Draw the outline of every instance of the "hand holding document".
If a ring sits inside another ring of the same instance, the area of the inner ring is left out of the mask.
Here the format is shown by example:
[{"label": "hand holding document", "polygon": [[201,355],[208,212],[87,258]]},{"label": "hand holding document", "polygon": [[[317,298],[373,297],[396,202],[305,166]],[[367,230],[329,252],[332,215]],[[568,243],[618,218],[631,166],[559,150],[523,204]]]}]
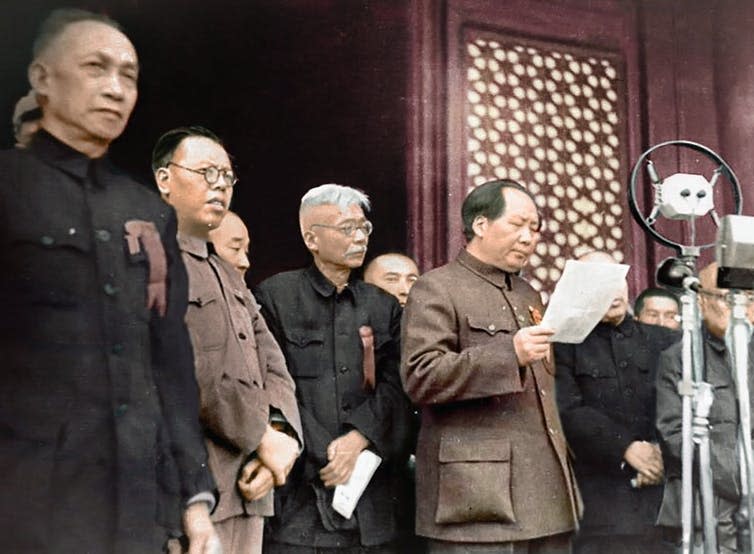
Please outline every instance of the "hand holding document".
[{"label": "hand holding document", "polygon": [[333,509],[347,519],[351,517],[358,501],[369,483],[375,471],[380,464],[382,459],[372,451],[367,450],[363,450],[359,455],[352,474],[348,481],[341,485],[337,485],[335,489],[332,504]]},{"label": "hand holding document", "polygon": [[603,317],[614,299],[621,292],[629,266],[624,264],[618,264],[567,260],[563,273],[550,299],[541,326],[555,330],[555,334],[550,338],[550,342],[573,343],[581,343]]}]

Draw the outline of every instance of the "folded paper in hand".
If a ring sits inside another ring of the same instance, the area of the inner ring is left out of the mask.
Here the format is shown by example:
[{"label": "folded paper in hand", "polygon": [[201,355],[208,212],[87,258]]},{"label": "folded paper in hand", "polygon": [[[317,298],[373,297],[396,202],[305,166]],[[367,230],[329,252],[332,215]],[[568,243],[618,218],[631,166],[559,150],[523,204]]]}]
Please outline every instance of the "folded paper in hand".
[{"label": "folded paper in hand", "polygon": [[381,462],[381,457],[368,450],[364,450],[360,454],[356,462],[353,473],[347,482],[341,485],[336,486],[334,493],[332,504],[333,509],[347,519],[351,517],[358,501],[369,483],[374,473]]}]

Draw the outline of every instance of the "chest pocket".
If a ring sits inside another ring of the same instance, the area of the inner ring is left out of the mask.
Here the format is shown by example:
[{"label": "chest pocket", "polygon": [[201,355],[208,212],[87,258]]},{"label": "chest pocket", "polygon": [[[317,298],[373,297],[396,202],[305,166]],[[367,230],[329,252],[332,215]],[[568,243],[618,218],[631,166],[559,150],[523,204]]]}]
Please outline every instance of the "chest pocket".
[{"label": "chest pocket", "polygon": [[324,365],[326,361],[324,349],[324,333],[320,330],[298,328],[285,329],[285,353],[289,371],[293,377],[309,378],[317,377],[326,373]]},{"label": "chest pocket", "polygon": [[469,346],[479,345],[502,340],[503,338],[513,334],[517,331],[515,324],[510,318],[500,317],[467,316],[466,320],[467,326],[467,345],[462,345],[462,348]]},{"label": "chest pocket", "polygon": [[23,220],[14,217],[7,221],[9,242],[7,259],[12,266],[4,268],[23,292],[43,304],[70,306],[76,305],[81,298],[91,294],[90,288],[97,285],[90,280],[95,275],[84,273],[91,263],[85,258],[92,250],[91,240],[86,229],[79,228],[72,221],[47,217],[36,217]]},{"label": "chest pocket", "polygon": [[186,318],[187,325],[191,328],[200,328],[202,333],[192,333],[194,344],[194,349],[198,351],[210,351],[217,350],[223,347],[228,331],[225,312],[223,308],[223,299],[220,292],[208,289],[193,289],[189,290],[189,300]]}]

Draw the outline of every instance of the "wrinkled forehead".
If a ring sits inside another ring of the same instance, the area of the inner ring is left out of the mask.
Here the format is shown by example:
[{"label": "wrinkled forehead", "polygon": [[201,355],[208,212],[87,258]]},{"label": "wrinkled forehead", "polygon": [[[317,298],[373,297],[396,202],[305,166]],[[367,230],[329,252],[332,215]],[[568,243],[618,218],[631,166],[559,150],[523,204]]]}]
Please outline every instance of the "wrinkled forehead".
[{"label": "wrinkled forehead", "polygon": [[418,274],[418,269],[412,260],[403,256],[393,255],[389,255],[383,257],[378,260],[379,267],[386,273],[395,273],[403,275]]},{"label": "wrinkled forehead", "polygon": [[301,221],[309,224],[314,223],[323,223],[332,224],[347,220],[362,220],[366,218],[362,208],[358,203],[350,204],[345,207],[335,204],[324,204],[312,206],[307,206],[302,209],[300,216]]},{"label": "wrinkled forehead", "polygon": [[97,54],[109,57],[120,64],[138,67],[138,58],[134,47],[130,40],[119,30],[105,23],[97,21],[79,21],[67,25],[50,43],[40,55],[52,61],[60,61],[68,57],[79,57]]}]

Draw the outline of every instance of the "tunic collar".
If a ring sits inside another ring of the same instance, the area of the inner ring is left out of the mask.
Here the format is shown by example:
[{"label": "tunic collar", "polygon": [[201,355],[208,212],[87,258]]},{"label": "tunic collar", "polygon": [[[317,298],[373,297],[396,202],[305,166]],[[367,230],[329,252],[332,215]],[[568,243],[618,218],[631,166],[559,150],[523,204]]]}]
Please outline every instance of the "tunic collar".
[{"label": "tunic collar", "polygon": [[197,258],[206,259],[209,257],[211,244],[208,243],[204,240],[196,237],[185,235],[181,235],[179,232],[177,239],[180,250],[188,253]]},{"label": "tunic collar", "polygon": [[469,253],[465,248],[458,255],[456,259],[460,264],[490,283],[499,288],[511,289],[511,274],[501,269],[483,262]]},{"label": "tunic collar", "polygon": [[637,326],[636,322],[632,316],[627,312],[623,320],[619,325],[615,326],[608,323],[599,322],[595,328],[595,332],[604,336],[608,336],[614,333],[618,333],[627,336],[633,335]]},{"label": "tunic collar", "polygon": [[101,173],[105,170],[112,170],[112,166],[107,155],[96,159],[92,159],[62,142],[44,129],[40,129],[34,136],[28,149],[47,163],[67,173],[82,182],[92,172],[93,182],[102,187],[106,186],[108,179],[97,178],[97,174]]},{"label": "tunic collar", "polygon": [[[337,294],[337,290],[334,284],[329,281],[318,269],[315,265],[311,265],[305,272],[305,274],[315,291],[321,296],[326,298]],[[345,295],[353,300],[355,299],[352,287],[352,283],[355,279],[352,272],[349,278],[349,281],[345,288],[341,291],[340,295]]]}]

